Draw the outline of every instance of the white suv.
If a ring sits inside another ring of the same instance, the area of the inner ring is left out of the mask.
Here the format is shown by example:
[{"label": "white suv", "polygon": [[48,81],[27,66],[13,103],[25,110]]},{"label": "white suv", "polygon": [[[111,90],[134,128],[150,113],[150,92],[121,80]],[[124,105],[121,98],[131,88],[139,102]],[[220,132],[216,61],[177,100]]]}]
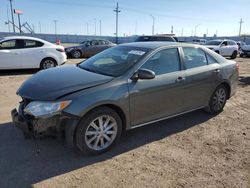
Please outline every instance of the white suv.
[{"label": "white suv", "polygon": [[63,46],[59,46],[37,38],[21,36],[14,36],[12,37],[6,37],[0,40],[0,69],[17,69],[38,68],[45,69],[57,66],[65,63],[67,59],[64,48]]},{"label": "white suv", "polygon": [[237,57],[238,51],[238,46],[236,42],[232,40],[213,40],[209,41],[204,45],[208,48],[212,50],[225,57],[230,57],[231,59],[235,59]]}]

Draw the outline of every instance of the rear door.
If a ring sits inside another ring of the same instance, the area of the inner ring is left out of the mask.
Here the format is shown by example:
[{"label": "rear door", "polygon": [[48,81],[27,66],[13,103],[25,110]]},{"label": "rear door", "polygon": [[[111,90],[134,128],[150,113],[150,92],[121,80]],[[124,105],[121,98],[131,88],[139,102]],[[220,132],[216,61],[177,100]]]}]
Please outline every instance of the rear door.
[{"label": "rear door", "polygon": [[148,80],[143,80],[131,81],[131,79],[129,83],[130,101],[130,110],[131,122],[132,126],[163,118],[167,116],[175,114],[183,111],[182,107],[183,103],[184,91],[183,93],[184,84],[183,80],[184,76],[184,71],[182,71],[178,48],[172,48],[170,49],[165,49],[158,52],[150,58],[143,64],[141,68],[148,69],[154,71],[156,75],[154,79]]},{"label": "rear door", "polygon": [[207,105],[214,87],[217,83],[219,79],[220,65],[209,55],[205,53],[202,49],[193,47],[183,47],[183,60],[185,69],[185,97],[184,101],[185,111],[190,110],[202,107]]},{"label": "rear door", "polygon": [[44,57],[44,54],[46,49],[42,49],[42,46],[45,45],[41,42],[33,40],[23,40],[24,47],[19,51],[19,55],[23,62],[23,68],[38,68],[40,65],[41,61]]}]

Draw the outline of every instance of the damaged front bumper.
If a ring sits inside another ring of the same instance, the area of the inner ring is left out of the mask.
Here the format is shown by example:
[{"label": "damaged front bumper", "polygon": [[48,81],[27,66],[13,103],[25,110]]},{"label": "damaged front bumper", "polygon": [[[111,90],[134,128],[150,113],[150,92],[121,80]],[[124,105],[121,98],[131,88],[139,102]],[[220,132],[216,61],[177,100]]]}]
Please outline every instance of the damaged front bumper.
[{"label": "damaged front bumper", "polygon": [[61,133],[64,133],[68,126],[73,129],[75,129],[75,128],[78,123],[78,118],[72,116],[72,115],[63,113],[55,115],[50,117],[42,118],[36,118],[32,116],[28,115],[23,115],[22,112],[18,112],[15,108],[11,112],[12,120],[16,127],[20,129],[21,129],[24,134],[25,138],[39,138],[47,136],[58,136],[63,134]]}]

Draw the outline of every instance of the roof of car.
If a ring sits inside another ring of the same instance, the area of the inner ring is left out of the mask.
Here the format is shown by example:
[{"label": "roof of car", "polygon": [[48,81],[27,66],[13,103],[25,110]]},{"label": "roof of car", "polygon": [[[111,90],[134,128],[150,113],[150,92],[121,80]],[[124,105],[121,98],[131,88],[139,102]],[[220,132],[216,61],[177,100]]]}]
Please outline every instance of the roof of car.
[{"label": "roof of car", "polygon": [[191,47],[200,46],[198,45],[190,44],[186,43],[170,42],[161,42],[155,41],[157,42],[136,42],[121,44],[121,46],[127,46],[138,47],[145,48],[154,49],[166,46],[167,47]]},{"label": "roof of car", "polygon": [[25,36],[8,36],[0,39],[3,40],[4,39],[5,40],[20,39],[35,40],[44,42],[48,42],[41,39],[33,37]]}]

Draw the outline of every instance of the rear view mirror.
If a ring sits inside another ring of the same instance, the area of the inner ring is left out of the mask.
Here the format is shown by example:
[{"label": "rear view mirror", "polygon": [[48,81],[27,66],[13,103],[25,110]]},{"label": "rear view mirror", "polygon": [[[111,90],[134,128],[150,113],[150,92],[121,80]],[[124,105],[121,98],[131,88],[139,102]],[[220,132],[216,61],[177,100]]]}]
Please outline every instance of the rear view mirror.
[{"label": "rear view mirror", "polygon": [[153,71],[146,69],[140,69],[136,72],[135,72],[131,79],[133,80],[144,79],[151,79],[155,78],[155,73]]}]

